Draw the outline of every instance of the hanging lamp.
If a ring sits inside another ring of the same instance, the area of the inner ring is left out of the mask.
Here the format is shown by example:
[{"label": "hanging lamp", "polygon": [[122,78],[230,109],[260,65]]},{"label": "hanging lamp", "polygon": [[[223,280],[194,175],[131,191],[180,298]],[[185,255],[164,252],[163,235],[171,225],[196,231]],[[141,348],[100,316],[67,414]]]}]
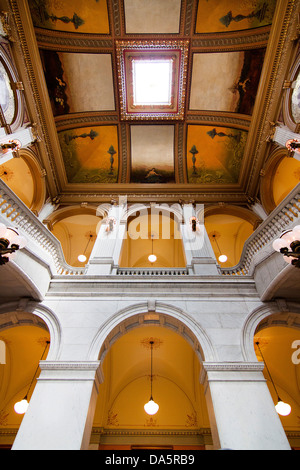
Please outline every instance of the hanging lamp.
[{"label": "hanging lamp", "polygon": [[277,403],[275,406],[276,412],[282,416],[286,416],[290,414],[291,410],[291,406],[288,404],[282,401],[278,393],[271,375],[266,362],[260,348],[259,343],[260,342],[256,342],[256,344],[262,357],[262,358],[267,370],[276,393],[277,397]]},{"label": "hanging lamp", "polygon": [[158,404],[154,402],[152,394],[152,388],[153,376],[152,372],[153,366],[153,347],[154,341],[150,341],[151,353],[151,374],[150,378],[151,382],[151,392],[149,402],[148,402],[144,405],[144,409],[146,413],[150,415],[154,415],[158,412],[159,406]]},{"label": "hanging lamp", "polygon": [[[34,380],[39,367],[39,364],[38,364],[32,380],[30,384],[27,392],[24,398],[20,401],[15,403],[14,408],[15,412],[18,414],[25,414],[28,408],[29,404],[28,399],[28,395],[31,387]],[[40,360],[42,360],[46,351],[47,348],[50,343],[50,341],[46,341],[46,346],[44,350]]]},{"label": "hanging lamp", "polygon": [[154,254],[153,245],[154,234],[151,234],[152,244],[152,252],[148,257],[148,261],[149,259],[150,263],[152,263],[156,262],[157,258],[158,257]]},{"label": "hanging lamp", "polygon": [[212,237],[214,238],[214,242],[215,240],[220,256],[219,254],[218,260],[222,263],[226,262],[228,258],[227,257],[226,255],[222,254],[221,250],[220,249],[219,245],[217,241],[216,233],[213,233]]},{"label": "hanging lamp", "polygon": [[86,255],[85,254],[87,250],[89,244],[93,237],[93,234],[91,233],[90,232],[88,242],[84,251],[82,255],[81,253],[78,257],[78,260],[82,263],[86,261],[87,259]]}]

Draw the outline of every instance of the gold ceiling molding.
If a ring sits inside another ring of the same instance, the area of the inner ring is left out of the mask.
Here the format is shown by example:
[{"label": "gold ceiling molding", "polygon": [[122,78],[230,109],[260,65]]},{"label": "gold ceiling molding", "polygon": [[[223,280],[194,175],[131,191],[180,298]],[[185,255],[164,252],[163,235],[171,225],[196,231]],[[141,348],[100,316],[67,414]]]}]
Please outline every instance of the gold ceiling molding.
[{"label": "gold ceiling molding", "polygon": [[242,173],[243,179],[242,183],[246,193],[251,197],[256,196],[258,183],[260,175],[260,170],[265,159],[268,146],[268,138],[270,130],[269,123],[275,121],[279,112],[278,104],[282,95],[282,86],[285,76],[285,72],[291,59],[295,47],[293,40],[297,23],[297,11],[299,11],[299,2],[296,0],[283,0],[278,6],[274,16],[267,50],[260,80],[260,85],[256,97],[256,103],[252,117],[251,125],[245,151],[247,158],[247,166]]},{"label": "gold ceiling molding", "polygon": [[113,40],[109,37],[103,37],[103,35],[78,33],[71,33],[45,29],[41,28],[35,28],[38,45],[41,48],[58,51],[83,52],[112,52],[113,48]]},{"label": "gold ceiling molding", "polygon": [[[60,193],[59,182],[55,160],[55,153],[53,147],[53,139],[50,138],[49,131],[49,119],[52,114],[50,104],[49,105],[49,110],[44,111],[44,106],[41,97],[46,93],[42,91],[44,77],[41,78],[42,70],[39,69],[38,64],[40,60],[39,50],[36,44],[33,27],[32,28],[29,8],[27,3],[22,0],[7,0],[9,2],[14,22],[12,22],[12,30],[14,41],[15,59],[21,71],[22,81],[26,80],[26,84],[24,84],[25,94],[32,121],[36,123],[37,129],[40,129],[39,133],[43,138],[36,147],[44,166],[47,171],[47,175],[48,188],[53,198]],[[54,121],[52,117],[53,126],[54,128]]]},{"label": "gold ceiling molding", "polygon": [[297,77],[300,73],[300,53],[298,48],[297,55],[291,68],[288,75],[285,80],[284,94],[282,110],[283,111],[284,123],[290,128],[292,132],[296,133],[300,133],[300,122],[295,122],[292,113],[291,106],[291,102],[293,91],[294,90],[292,86]]},{"label": "gold ceiling molding", "polygon": [[220,52],[241,50],[241,46],[245,50],[250,49],[266,47],[268,42],[271,27],[269,25],[264,27],[256,28],[255,30],[249,29],[236,31],[194,35],[196,38],[192,40],[191,45],[193,52],[202,52],[211,51]]}]

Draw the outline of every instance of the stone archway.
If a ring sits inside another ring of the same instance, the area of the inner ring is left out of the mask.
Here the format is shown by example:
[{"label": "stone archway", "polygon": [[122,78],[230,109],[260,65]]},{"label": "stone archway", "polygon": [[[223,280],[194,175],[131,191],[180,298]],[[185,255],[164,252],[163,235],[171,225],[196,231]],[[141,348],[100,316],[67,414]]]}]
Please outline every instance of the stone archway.
[{"label": "stone archway", "polygon": [[[94,349],[102,343],[99,356],[102,368],[103,382],[100,386],[92,433],[92,442],[97,449],[107,449],[107,443],[122,447],[132,439],[131,444],[143,445],[147,441],[155,445],[172,444],[175,448],[185,442],[187,446],[198,445],[199,450],[207,444],[212,445],[212,441],[204,388],[200,381],[201,365],[206,356],[197,336],[201,335],[205,345],[205,352],[209,349],[209,341],[204,332],[194,324],[193,329],[190,319],[179,309],[158,303],[155,307],[148,304],[135,305],[120,312],[113,320],[108,322],[106,331],[94,341]],[[149,338],[154,341],[156,370],[155,375],[155,392],[161,407],[157,416],[149,417],[144,412],[142,399],[147,397],[149,381],[147,347]],[[192,389],[195,391],[197,398],[190,393]],[[100,442],[106,443],[102,448]]]}]

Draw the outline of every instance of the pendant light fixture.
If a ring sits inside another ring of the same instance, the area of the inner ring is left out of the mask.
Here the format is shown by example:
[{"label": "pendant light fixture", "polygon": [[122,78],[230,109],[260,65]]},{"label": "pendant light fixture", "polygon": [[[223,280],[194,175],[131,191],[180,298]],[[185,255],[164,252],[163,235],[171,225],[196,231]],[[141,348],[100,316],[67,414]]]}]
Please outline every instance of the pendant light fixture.
[{"label": "pendant light fixture", "polygon": [[18,231],[14,228],[10,227],[6,227],[4,224],[0,223],[0,265],[4,265],[14,258],[18,250],[23,248],[26,246],[27,242],[25,238],[19,235]]},{"label": "pendant light fixture", "polygon": [[222,253],[218,244],[217,239],[216,233],[215,231],[212,235],[213,238],[216,243],[218,251],[220,255],[219,254],[218,260],[222,263],[226,262],[228,258],[227,257],[226,255],[222,254]]},{"label": "pendant light fixture", "polygon": [[286,416],[290,414],[291,410],[291,406],[288,404],[282,401],[278,393],[271,375],[263,355],[260,348],[259,343],[260,342],[256,342],[256,344],[261,355],[264,363],[268,372],[270,378],[276,393],[277,397],[277,405],[276,403],[275,408],[278,414],[282,416]]},{"label": "pendant light fixture", "polygon": [[93,237],[93,235],[91,232],[89,235],[88,242],[84,251],[82,255],[81,253],[78,257],[78,260],[82,263],[84,263],[87,259],[86,255],[85,254],[87,250],[89,244]]},{"label": "pendant light fixture", "polygon": [[150,378],[151,382],[151,391],[150,398],[149,402],[144,405],[144,409],[146,413],[150,415],[154,415],[158,412],[159,406],[158,404],[154,402],[152,394],[152,388],[153,376],[152,372],[153,368],[153,347],[154,341],[150,341],[151,353],[151,374]]},{"label": "pendant light fixture", "polygon": [[[18,414],[25,414],[28,408],[29,404],[28,399],[28,395],[33,382],[37,373],[39,367],[39,363],[35,372],[32,380],[30,384],[27,392],[24,398],[20,401],[15,403],[14,408],[15,412]],[[46,351],[47,348],[50,343],[50,341],[46,341],[46,345],[40,360],[42,360]]]},{"label": "pendant light fixture", "polygon": [[283,259],[288,263],[300,269],[300,225],[296,225],[292,230],[285,231],[280,237],[274,241],[272,246],[274,250],[279,252],[283,255]]},{"label": "pendant light fixture", "polygon": [[154,253],[153,248],[153,244],[154,234],[151,234],[152,244],[152,252],[148,257],[148,261],[149,259],[150,263],[152,263],[156,262],[157,258],[157,257]]}]

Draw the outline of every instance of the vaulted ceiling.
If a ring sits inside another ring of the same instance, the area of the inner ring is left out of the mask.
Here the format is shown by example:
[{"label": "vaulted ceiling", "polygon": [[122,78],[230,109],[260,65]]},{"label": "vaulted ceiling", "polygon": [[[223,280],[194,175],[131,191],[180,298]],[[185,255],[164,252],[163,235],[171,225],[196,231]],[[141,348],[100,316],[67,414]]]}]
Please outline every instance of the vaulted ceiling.
[{"label": "vaulted ceiling", "polygon": [[[32,61],[34,89],[36,93],[36,104],[41,118],[43,137],[39,149],[47,175],[48,188],[52,197],[59,197],[61,203],[100,202],[126,194],[131,201],[171,201],[180,199],[201,202],[224,202],[245,205],[259,195],[260,172],[270,150],[270,122],[276,119],[284,75],[281,68],[288,64],[289,57],[282,47],[289,19],[275,0],[246,0],[240,3],[233,0],[146,0],[92,0],[85,2],[78,0],[30,0],[20,7],[29,24],[23,24]],[[129,75],[123,65],[125,51],[147,51],[154,54],[179,51],[178,80],[173,90],[179,101],[177,114],[156,115],[148,108],[143,115],[127,114],[128,90],[124,81],[129,80]],[[35,35],[36,42],[30,43],[27,28]]]}]

